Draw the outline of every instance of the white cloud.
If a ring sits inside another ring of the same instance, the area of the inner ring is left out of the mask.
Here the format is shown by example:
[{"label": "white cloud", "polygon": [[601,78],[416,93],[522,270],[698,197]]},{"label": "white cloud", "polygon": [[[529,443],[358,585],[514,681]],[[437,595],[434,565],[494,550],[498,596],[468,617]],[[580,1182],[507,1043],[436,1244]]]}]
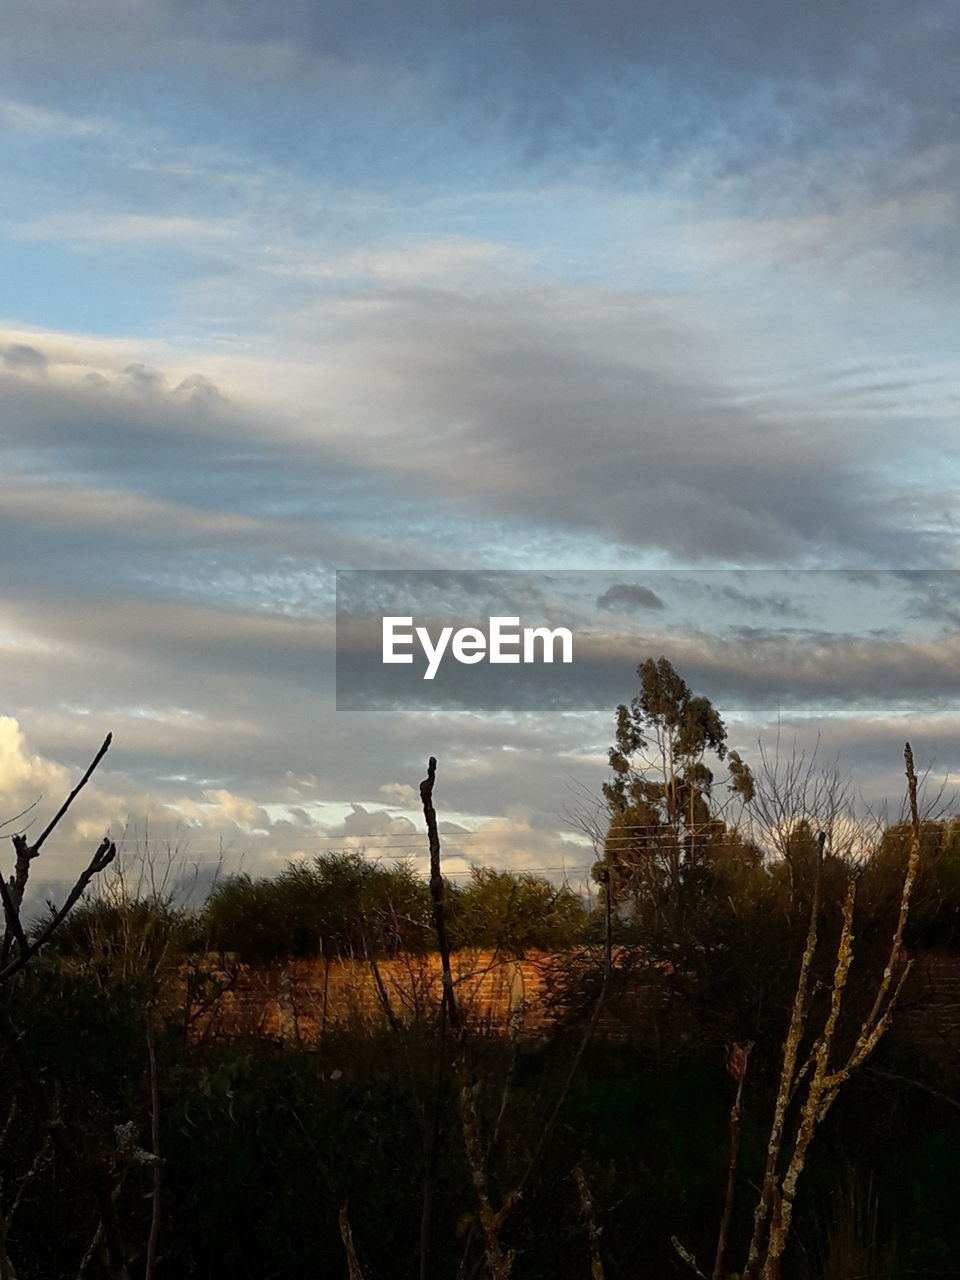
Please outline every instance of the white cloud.
[{"label": "white cloud", "polygon": [[41,795],[66,789],[69,776],[64,768],[29,751],[24,734],[16,719],[4,715],[0,720],[0,811],[5,817],[31,804]]},{"label": "white cloud", "polygon": [[107,117],[78,117],[63,111],[38,106],[29,102],[5,97],[0,99],[0,124],[7,129],[31,135],[61,139],[89,138],[111,133],[115,128]]},{"label": "white cloud", "polygon": [[181,244],[192,241],[217,241],[234,237],[240,232],[238,226],[228,220],[206,219],[181,215],[130,214],[102,213],[74,211],[69,213],[56,213],[28,222],[7,222],[6,231],[13,239],[28,242],[56,241],[61,243],[98,244],[105,248],[129,244],[172,240]]}]

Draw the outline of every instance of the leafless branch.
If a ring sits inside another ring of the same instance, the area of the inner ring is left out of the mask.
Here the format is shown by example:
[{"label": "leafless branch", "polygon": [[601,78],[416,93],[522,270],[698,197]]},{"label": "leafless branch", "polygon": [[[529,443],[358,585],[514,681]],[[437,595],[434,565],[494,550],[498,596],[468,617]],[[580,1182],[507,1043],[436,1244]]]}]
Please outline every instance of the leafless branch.
[{"label": "leafless branch", "polygon": [[754,1046],[752,1040],[743,1045],[736,1044],[729,1047],[728,1068],[736,1081],[736,1091],[729,1118],[729,1143],[727,1177],[723,1211],[718,1236],[712,1280],[725,1280],[726,1273],[725,1258],[734,1204],[740,1145],[742,1096],[750,1054]]},{"label": "leafless branch", "polygon": [[116,856],[116,845],[106,836],[94,854],[90,862],[78,878],[62,906],[42,930],[27,944],[21,947],[15,957],[0,970],[0,983],[8,980],[23,968],[52,937],[82,896],[92,879],[106,868]]},{"label": "leafless branch", "polygon": [[19,822],[19,820],[35,809],[40,802],[39,798],[33,801],[23,809],[10,817],[0,821],[0,830]]},{"label": "leafless branch", "polygon": [[363,1273],[360,1266],[355,1247],[346,1204],[340,1206],[338,1217],[339,1229],[347,1258],[349,1280],[364,1280]]},{"label": "leafless branch", "polygon": [[700,1271],[695,1258],[682,1244],[676,1236],[671,1236],[671,1244],[678,1256],[699,1280],[707,1280],[707,1277]]},{"label": "leafless branch", "polygon": [[768,1143],[766,1163],[760,1198],[754,1214],[754,1226],[745,1273],[746,1280],[752,1280],[758,1274],[764,1230],[777,1192],[777,1172],[787,1112],[793,1092],[800,1046],[806,1022],[810,974],[817,942],[822,858],[825,836],[819,840],[819,852],[806,940],[792,1006],[788,1030],[784,1045],[779,1085]]},{"label": "leafless branch", "polygon": [[[109,840],[105,839],[69,894],[64,908],[32,943],[27,942],[20,915],[32,863],[38,856],[44,843],[57,826],[88,781],[111,745],[113,735],[109,733],[78,783],[63,802],[57,812],[34,843],[29,844],[24,833],[16,833],[11,838],[15,853],[14,873],[8,884],[0,874],[0,886],[5,923],[3,940],[0,946],[0,983],[17,973],[52,935],[84,891],[92,878],[106,867],[116,854],[116,848]],[[15,942],[16,954],[10,957]],[[107,856],[108,849],[113,851]]]},{"label": "leafless branch", "polygon": [[591,1191],[582,1167],[578,1165],[574,1167],[572,1175],[577,1186],[589,1248],[591,1280],[604,1280],[604,1272],[599,1247],[599,1230],[597,1226]]},{"label": "leafless branch", "polygon": [[32,846],[34,856],[39,852],[42,846],[64,816],[76,798],[85,786],[110,747],[112,740],[112,733],[108,733],[99,750],[78,783],[67,797],[57,812]]}]

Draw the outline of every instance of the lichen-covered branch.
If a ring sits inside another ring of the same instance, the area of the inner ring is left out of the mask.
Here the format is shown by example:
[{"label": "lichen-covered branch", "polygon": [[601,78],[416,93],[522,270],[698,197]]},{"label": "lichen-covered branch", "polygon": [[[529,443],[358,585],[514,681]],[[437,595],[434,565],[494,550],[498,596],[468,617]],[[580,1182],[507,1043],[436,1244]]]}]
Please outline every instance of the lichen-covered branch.
[{"label": "lichen-covered branch", "polygon": [[754,1229],[743,1280],[755,1280],[759,1272],[765,1227],[778,1191],[778,1167],[788,1108],[793,1094],[800,1048],[807,1018],[810,975],[818,939],[821,875],[825,835],[822,831],[818,838],[818,857],[807,933],[782,1057],[780,1078],[768,1143],[766,1163],[760,1197],[754,1214]]},{"label": "lichen-covered branch", "polygon": [[[920,860],[921,832],[916,776],[910,743],[905,744],[904,756],[911,818],[910,848],[901,891],[898,915],[886,964],[872,1003],[845,1062],[832,1069],[831,1063],[854,953],[853,917],[856,892],[855,880],[848,885],[830,992],[830,1000],[822,1032],[812,1048],[803,1067],[797,1072],[798,1051],[804,1028],[809,973],[816,944],[816,893],[783,1059],[780,1084],[768,1148],[767,1163],[744,1280],[779,1280],[781,1262],[790,1234],[797,1188],[815,1133],[853,1072],[868,1059],[889,1027],[911,965],[904,961],[903,941]],[[807,1082],[796,1131],[784,1170],[780,1172],[780,1157],[786,1114],[792,1097],[798,1092],[801,1081]]]}]

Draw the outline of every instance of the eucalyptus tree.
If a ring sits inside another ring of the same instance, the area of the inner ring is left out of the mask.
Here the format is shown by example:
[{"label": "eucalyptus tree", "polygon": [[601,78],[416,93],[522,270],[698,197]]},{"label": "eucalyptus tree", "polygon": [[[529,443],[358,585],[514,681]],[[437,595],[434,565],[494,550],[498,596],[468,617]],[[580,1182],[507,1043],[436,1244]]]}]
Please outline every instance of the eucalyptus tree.
[{"label": "eucalyptus tree", "polygon": [[[748,804],[754,792],[750,769],[736,751],[728,751],[726,726],[710,699],[694,693],[664,656],[647,659],[636,668],[641,688],[628,704],[618,705],[615,743],[608,753],[613,776],[603,787],[609,820],[600,870],[609,878],[610,890],[616,900],[653,905],[674,915],[681,911],[684,897],[696,886],[704,866],[730,845],[732,836],[724,814],[731,798]],[[726,795],[716,795],[714,767],[725,762],[728,775]]]}]

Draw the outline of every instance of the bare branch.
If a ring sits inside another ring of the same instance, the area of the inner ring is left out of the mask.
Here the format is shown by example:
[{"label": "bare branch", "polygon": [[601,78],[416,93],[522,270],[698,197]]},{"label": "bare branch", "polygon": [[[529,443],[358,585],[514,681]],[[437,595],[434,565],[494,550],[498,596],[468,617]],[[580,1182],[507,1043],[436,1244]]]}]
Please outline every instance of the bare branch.
[{"label": "bare branch", "polygon": [[37,807],[41,799],[39,798],[33,801],[23,809],[16,814],[6,819],[0,821],[0,830],[7,826],[10,826],[16,823],[23,817]]},{"label": "bare branch", "polygon": [[385,1016],[392,1031],[397,1034],[402,1031],[402,1026],[394,1011],[385,986],[376,956],[369,943],[365,922],[362,916],[360,922],[360,935],[365,954],[373,976],[378,997]]},{"label": "bare branch", "polygon": [[[799,1074],[796,1070],[792,1034],[785,1045],[781,1084],[768,1150],[768,1161],[745,1273],[747,1279],[777,1280],[791,1227],[797,1186],[816,1130],[825,1118],[843,1085],[872,1053],[889,1026],[911,966],[904,963],[903,942],[921,853],[921,825],[917,793],[918,787],[910,743],[905,744],[904,756],[911,825],[910,850],[901,892],[899,912],[884,973],[878,985],[872,1006],[862,1023],[852,1050],[843,1066],[831,1071],[830,1063],[853,957],[853,917],[857,880],[850,880],[842,915],[842,924],[824,1027]],[[797,1129],[784,1173],[780,1176],[778,1168],[783,1116],[793,1091],[783,1092],[786,1079],[792,1072],[797,1082],[807,1074],[809,1078]],[[803,963],[793,1010],[796,1015],[805,978]],[[760,1272],[763,1225],[769,1216],[770,1224]],[[816,941],[812,914],[805,961]]]},{"label": "bare branch", "polygon": [[4,960],[9,951],[9,939],[11,935],[16,942],[21,953],[27,949],[27,941],[23,930],[18,907],[14,900],[9,887],[0,873],[0,896],[2,903],[5,921],[4,952]]},{"label": "bare branch", "polygon": [[589,1247],[591,1280],[604,1280],[604,1272],[599,1247],[599,1231],[596,1221],[591,1191],[582,1167],[578,1165],[573,1168],[572,1174],[577,1186]]},{"label": "bare branch", "polygon": [[725,1258],[734,1205],[737,1172],[740,1150],[742,1097],[750,1054],[754,1046],[752,1040],[743,1045],[735,1044],[730,1046],[728,1056],[728,1068],[737,1083],[735,1098],[729,1115],[729,1144],[727,1178],[723,1211],[718,1236],[712,1280],[725,1280],[726,1275]]},{"label": "bare branch", "polygon": [[[76,797],[87,783],[112,742],[112,734],[108,734],[101,747],[84,774],[45,829],[33,844],[29,844],[24,833],[14,833],[11,838],[15,852],[15,869],[9,884],[4,884],[2,895],[6,926],[0,950],[0,982],[17,971],[37,948],[32,951],[26,944],[19,915],[30,872],[30,865],[39,854],[43,844],[65,814]],[[14,940],[18,946],[18,956],[15,962],[10,962],[10,950]],[[70,906],[77,900],[73,898]],[[84,888],[89,881],[88,875]]]},{"label": "bare branch", "polygon": [[32,846],[34,857],[39,852],[43,844],[64,816],[75,799],[86,785],[95,770],[109,749],[112,741],[112,733],[108,733],[104,741],[96,755],[78,783],[65,800],[53,818]]},{"label": "bare branch", "polygon": [[911,745],[907,742],[904,749],[904,755],[911,829],[910,850],[901,895],[899,914],[886,966],[872,1007],[862,1026],[860,1040],[864,1040],[878,1023],[897,968],[902,960],[904,935],[914,887],[918,873],[921,849],[921,822],[918,799],[918,786]]},{"label": "bare branch", "polygon": [[680,1258],[694,1274],[700,1280],[707,1280],[707,1277],[700,1271],[695,1258],[682,1244],[676,1236],[671,1236],[671,1244],[677,1254]]},{"label": "bare branch", "polygon": [[116,845],[106,836],[94,854],[91,861],[81,874],[68,895],[64,904],[40,933],[0,970],[0,983],[6,981],[25,967],[32,957],[46,944],[63,922],[76,903],[82,896],[91,880],[111,863],[116,855]]},{"label": "bare branch", "polygon": [[348,1215],[347,1205],[344,1203],[340,1208],[338,1216],[339,1229],[347,1258],[349,1280],[364,1280],[363,1273],[360,1266],[355,1247]]}]

